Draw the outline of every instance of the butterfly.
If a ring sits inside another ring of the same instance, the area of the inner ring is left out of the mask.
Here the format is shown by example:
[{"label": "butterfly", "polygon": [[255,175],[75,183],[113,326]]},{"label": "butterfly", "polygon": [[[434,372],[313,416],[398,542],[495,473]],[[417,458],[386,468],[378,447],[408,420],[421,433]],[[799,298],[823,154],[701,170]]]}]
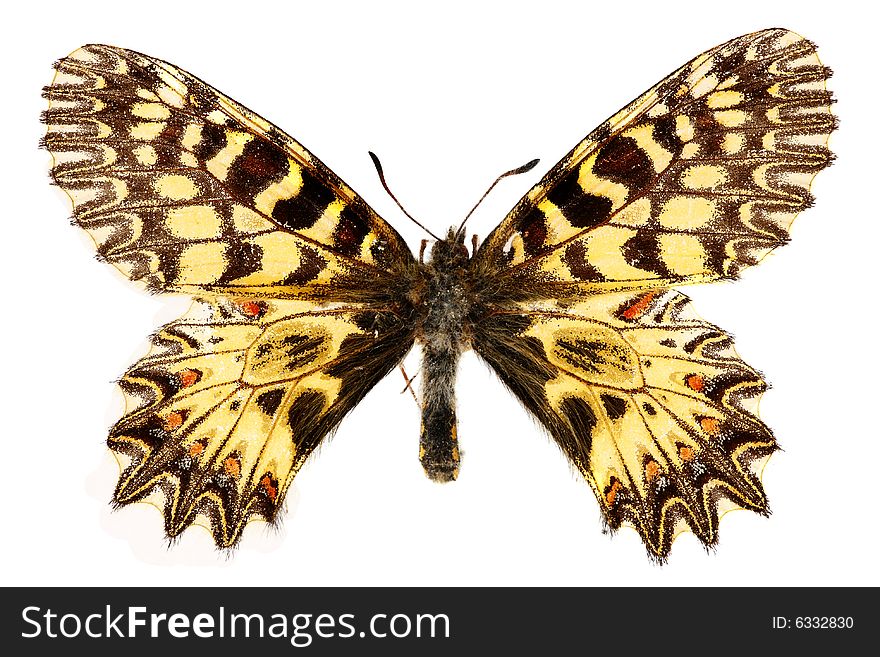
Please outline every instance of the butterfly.
[{"label": "butterfly", "polygon": [[717,544],[719,517],[731,507],[769,513],[759,472],[778,444],[756,412],[765,385],[761,375],[738,357],[729,334],[700,318],[678,286],[733,278],[787,240],[791,220],[811,203],[810,181],[832,158],[826,143],[836,124],[826,80],[830,75],[810,41],[785,29],[771,29],[735,38],[692,59],[595,129],[543,177],[481,243],[466,244],[464,223],[434,241],[428,252],[414,255],[397,231],[317,158],[284,132],[191,74],[157,58],[107,45],[86,45],[56,63],[55,80],[46,88],[45,147],[53,154],[52,179],[71,197],[75,222],[93,237],[100,257],[154,293],[185,293],[194,297],[190,310],[154,333],[150,351],[120,378],[127,411],[110,431],[108,443],[124,464],[113,498],[116,505],[156,499],[170,538],[196,523],[209,528],[218,547],[235,546],[249,520],[277,521],[285,493],[309,456],[377,382],[399,366],[415,343],[422,347],[419,458],[427,476],[440,483],[456,479],[460,465],[455,393],[456,367],[463,352],[473,349],[548,433],[592,488],[608,530],[632,525],[655,560],[666,560],[676,534],[691,530],[707,547]]}]

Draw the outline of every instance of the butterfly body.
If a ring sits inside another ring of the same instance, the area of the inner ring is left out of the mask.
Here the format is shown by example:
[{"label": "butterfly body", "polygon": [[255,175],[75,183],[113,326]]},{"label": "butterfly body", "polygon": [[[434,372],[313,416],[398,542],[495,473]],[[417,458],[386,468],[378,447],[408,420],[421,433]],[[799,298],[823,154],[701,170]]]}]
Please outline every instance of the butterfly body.
[{"label": "butterfly body", "polygon": [[298,141],[198,78],[162,60],[113,46],[87,45],[60,61],[48,97],[46,146],[53,156],[52,178],[72,199],[75,222],[92,236],[101,257],[152,291],[193,295],[190,311],[155,332],[150,351],[120,378],[128,406],[107,440],[123,463],[113,502],[120,505],[149,499],[162,508],[167,536],[176,536],[194,523],[209,527],[218,546],[233,546],[251,518],[276,521],[288,488],[312,452],[379,381],[399,365],[415,343],[422,347],[420,461],[430,479],[455,480],[460,465],[454,391],[459,358],[471,348],[540,424],[593,489],[606,527],[634,526],[654,559],[665,560],[675,536],[689,529],[707,546],[716,545],[721,514],[734,507],[770,513],[759,473],[778,445],[756,410],[765,380],[739,357],[727,332],[700,318],[677,286],[730,279],[786,241],[792,219],[812,202],[809,188],[815,174],[832,161],[827,140],[836,123],[824,68],[811,42],[786,29],[769,29],[733,39],[693,58],[595,129],[540,180],[471,254],[457,229],[433,244],[426,261],[415,257],[398,232]]},{"label": "butterfly body", "polygon": [[417,300],[417,323],[416,338],[422,347],[422,364],[420,370],[423,379],[421,404],[422,408],[419,455],[426,474],[432,479],[439,482],[454,480],[458,475],[460,459],[458,444],[454,389],[458,364],[461,354],[470,348],[473,294],[469,268],[470,259],[462,238],[451,228],[446,238],[433,243],[428,262],[419,264],[421,278]]}]

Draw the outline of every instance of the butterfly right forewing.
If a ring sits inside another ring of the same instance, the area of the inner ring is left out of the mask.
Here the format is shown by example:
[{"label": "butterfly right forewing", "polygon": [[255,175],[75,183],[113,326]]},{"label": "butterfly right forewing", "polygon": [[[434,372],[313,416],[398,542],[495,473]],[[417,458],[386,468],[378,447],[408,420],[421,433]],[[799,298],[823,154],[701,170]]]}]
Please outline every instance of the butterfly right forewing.
[{"label": "butterfly right forewing", "polygon": [[480,247],[475,260],[495,275],[496,284],[529,288],[553,299],[621,289],[661,288],[734,277],[788,239],[788,228],[797,214],[812,203],[809,187],[815,174],[832,161],[826,142],[837,121],[829,109],[833,101],[825,83],[831,71],[820,63],[814,44],[791,31],[776,28],[742,36],[707,51],[664,79],[596,129],[557,164],[518,204]]}]

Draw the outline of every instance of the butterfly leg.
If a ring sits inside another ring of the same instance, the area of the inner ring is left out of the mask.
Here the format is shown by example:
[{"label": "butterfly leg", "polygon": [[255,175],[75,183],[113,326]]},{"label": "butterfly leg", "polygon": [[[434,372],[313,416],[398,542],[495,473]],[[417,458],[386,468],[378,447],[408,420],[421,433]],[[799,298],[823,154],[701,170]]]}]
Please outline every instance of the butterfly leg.
[{"label": "butterfly leg", "polygon": [[424,265],[424,255],[428,241],[427,239],[422,239],[421,242],[419,252],[419,263]]},{"label": "butterfly leg", "polygon": [[472,247],[471,258],[476,253],[478,244],[478,238],[477,234],[473,234],[472,237]]},{"label": "butterfly leg", "polygon": [[408,389],[411,394],[418,407],[421,409],[421,406],[417,398],[414,390],[412,386],[413,382],[418,375],[418,371],[411,379],[407,374],[403,365],[401,364],[399,368],[406,382],[405,388],[401,392],[401,394],[405,393]]}]

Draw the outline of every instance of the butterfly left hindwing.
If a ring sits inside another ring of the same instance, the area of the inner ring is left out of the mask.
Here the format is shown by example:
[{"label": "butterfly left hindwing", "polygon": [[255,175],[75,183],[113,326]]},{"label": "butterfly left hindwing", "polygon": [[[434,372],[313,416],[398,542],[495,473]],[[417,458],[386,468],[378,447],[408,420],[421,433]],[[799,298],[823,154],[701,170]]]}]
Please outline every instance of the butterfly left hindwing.
[{"label": "butterfly left hindwing", "polygon": [[233,546],[252,515],[273,521],[292,480],[308,456],[353,406],[406,355],[413,342],[413,331],[393,313],[342,305],[317,310],[312,303],[287,300],[234,302],[222,298],[197,300],[187,314],[162,328],[153,338],[153,349],[124,375],[120,382],[128,402],[125,416],[111,429],[109,443],[112,449],[133,459],[122,474],[114,498],[119,505],[146,499],[158,488],[164,493],[165,532],[173,537],[204,516],[219,546]]}]

